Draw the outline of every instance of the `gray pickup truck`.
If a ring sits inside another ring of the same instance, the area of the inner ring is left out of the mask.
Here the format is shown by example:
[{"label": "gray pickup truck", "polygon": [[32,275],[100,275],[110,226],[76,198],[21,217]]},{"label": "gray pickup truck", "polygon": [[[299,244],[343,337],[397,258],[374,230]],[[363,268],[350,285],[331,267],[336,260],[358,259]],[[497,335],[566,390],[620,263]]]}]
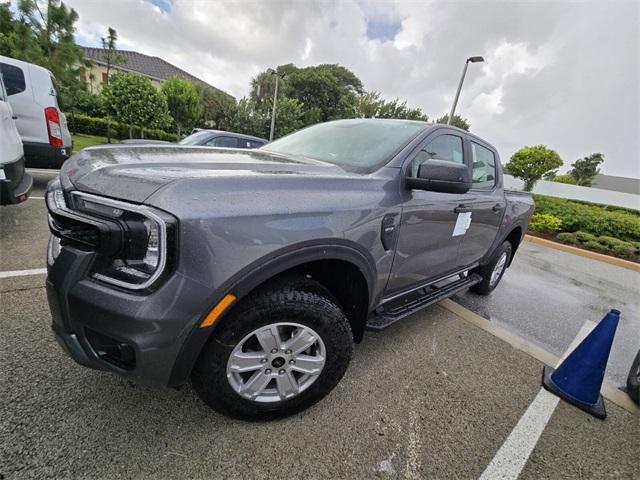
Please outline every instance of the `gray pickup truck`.
[{"label": "gray pickup truck", "polygon": [[48,251],[47,289],[55,338],[79,364],[174,387],[191,380],[199,396],[214,409],[234,417],[264,419],[288,415],[312,405],[333,389],[348,368],[354,342],[361,342],[365,329],[380,330],[431,304],[467,288],[484,295],[496,288],[524,236],[533,207],[531,195],[504,192],[498,152],[481,138],[453,127],[413,121],[360,119],[329,122],[306,128],[256,150],[218,149],[166,145],[93,147],[82,151],[64,163],[59,177],[50,183],[46,194],[51,236]]}]

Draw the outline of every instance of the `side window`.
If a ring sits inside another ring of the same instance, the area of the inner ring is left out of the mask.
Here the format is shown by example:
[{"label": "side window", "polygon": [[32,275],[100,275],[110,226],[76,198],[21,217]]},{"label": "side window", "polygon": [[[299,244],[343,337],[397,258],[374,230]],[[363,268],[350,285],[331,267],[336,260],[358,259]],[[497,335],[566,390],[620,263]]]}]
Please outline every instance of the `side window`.
[{"label": "side window", "polygon": [[3,76],[4,81],[8,97],[9,96],[25,91],[26,86],[24,72],[18,67],[0,62],[0,70]]},{"label": "side window", "polygon": [[416,177],[418,172],[419,166],[432,159],[448,161],[459,163],[463,163],[463,143],[461,137],[453,135],[445,134],[437,137],[431,141],[420,150],[412,162],[412,176]]},{"label": "side window", "polygon": [[496,176],[495,156],[492,151],[471,141],[473,165],[473,171],[472,175],[473,181],[473,188],[482,189],[491,189],[495,186]]},{"label": "side window", "polygon": [[249,145],[247,148],[252,148],[250,149],[258,148],[264,145],[264,143],[262,142],[252,141],[248,141]]},{"label": "side window", "polygon": [[229,148],[238,148],[238,142],[236,138],[232,137],[223,136],[219,136],[210,140],[205,144],[208,146],[222,147]]}]

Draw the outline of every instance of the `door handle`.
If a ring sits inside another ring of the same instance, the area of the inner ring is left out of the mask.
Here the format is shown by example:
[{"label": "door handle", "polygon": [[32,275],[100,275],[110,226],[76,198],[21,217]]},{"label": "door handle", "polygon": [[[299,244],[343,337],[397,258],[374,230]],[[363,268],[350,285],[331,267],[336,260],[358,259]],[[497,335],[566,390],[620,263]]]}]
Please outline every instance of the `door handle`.
[{"label": "door handle", "polygon": [[12,119],[15,120],[18,118],[17,115],[12,115]]},{"label": "door handle", "polygon": [[462,213],[471,212],[472,210],[471,208],[464,205],[465,204],[461,204],[454,208],[454,213]]},{"label": "door handle", "polygon": [[503,207],[500,203],[496,204],[492,207],[492,211],[495,213],[500,213]]}]

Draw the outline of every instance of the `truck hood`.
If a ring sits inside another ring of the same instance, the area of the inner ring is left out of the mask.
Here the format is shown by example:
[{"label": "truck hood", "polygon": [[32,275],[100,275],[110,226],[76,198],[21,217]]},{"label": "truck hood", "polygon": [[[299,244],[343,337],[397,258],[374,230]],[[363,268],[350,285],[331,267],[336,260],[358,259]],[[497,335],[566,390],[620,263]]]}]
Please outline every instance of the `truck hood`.
[{"label": "truck hood", "polygon": [[168,145],[110,145],[85,149],[65,162],[61,170],[61,181],[64,189],[74,188],[82,191],[138,203],[142,203],[154,193],[167,184],[188,179],[201,179],[211,177],[242,177],[259,175],[340,176],[350,176],[346,171],[332,164],[306,158],[291,157],[260,150],[248,150]]}]

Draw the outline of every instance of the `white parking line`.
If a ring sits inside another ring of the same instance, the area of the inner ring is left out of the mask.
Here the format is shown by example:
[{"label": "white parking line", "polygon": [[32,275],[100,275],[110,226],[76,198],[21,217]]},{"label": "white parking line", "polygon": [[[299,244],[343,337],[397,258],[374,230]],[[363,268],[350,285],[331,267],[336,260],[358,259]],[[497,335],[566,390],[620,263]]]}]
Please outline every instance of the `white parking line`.
[{"label": "white parking line", "polygon": [[[543,388],[539,392],[535,398],[496,454],[481,476],[479,480],[513,480],[517,479],[538,442],[560,399]],[[590,332],[597,325],[593,321],[586,321],[565,353],[556,366],[560,364]]]},{"label": "white parking line", "polygon": [[42,200],[46,199],[44,198],[46,197],[33,196],[28,197],[31,199]]},{"label": "white parking line", "polygon": [[39,269],[34,269],[24,270],[12,271],[0,272],[0,279],[26,276],[46,274],[47,272],[46,268]]}]

